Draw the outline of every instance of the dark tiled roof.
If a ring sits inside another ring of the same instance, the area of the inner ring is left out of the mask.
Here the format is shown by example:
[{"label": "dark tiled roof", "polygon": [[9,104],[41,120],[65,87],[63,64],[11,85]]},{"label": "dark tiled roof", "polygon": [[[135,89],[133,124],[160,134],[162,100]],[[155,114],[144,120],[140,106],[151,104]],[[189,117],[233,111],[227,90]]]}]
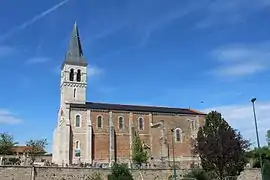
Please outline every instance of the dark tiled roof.
[{"label": "dark tiled roof", "polygon": [[204,115],[204,113],[195,110],[183,108],[175,108],[165,107],[149,106],[131,105],[114,104],[104,103],[86,102],[86,104],[71,104],[71,108],[76,108],[93,109],[112,110],[134,111],[139,112],[151,112],[168,113],[185,114]]},{"label": "dark tiled roof", "polygon": [[74,65],[83,66],[87,66],[87,63],[83,56],[83,52],[81,43],[79,33],[78,27],[76,23],[77,22],[75,22],[72,34],[70,41],[69,47],[66,55],[65,60],[62,65],[62,69],[65,64]]}]

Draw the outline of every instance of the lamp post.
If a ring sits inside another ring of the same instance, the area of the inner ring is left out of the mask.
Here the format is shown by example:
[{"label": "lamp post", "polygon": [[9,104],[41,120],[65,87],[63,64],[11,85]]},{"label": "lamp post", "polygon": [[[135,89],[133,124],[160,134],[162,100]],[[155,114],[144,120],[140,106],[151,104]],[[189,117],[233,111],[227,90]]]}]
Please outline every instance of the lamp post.
[{"label": "lamp post", "polygon": [[177,174],[176,176],[176,172],[175,157],[175,153],[174,148],[175,150],[174,143],[174,129],[171,129],[172,135],[172,142],[173,156],[173,179],[176,180]]},{"label": "lamp post", "polygon": [[262,180],[263,180],[263,172],[262,170],[263,166],[261,154],[260,142],[258,132],[258,128],[256,115],[255,106],[255,101],[257,100],[256,98],[252,98],[251,101],[253,109],[253,113],[254,117],[255,125],[256,134],[257,142],[259,157],[260,164],[261,168],[260,167],[261,173]]}]

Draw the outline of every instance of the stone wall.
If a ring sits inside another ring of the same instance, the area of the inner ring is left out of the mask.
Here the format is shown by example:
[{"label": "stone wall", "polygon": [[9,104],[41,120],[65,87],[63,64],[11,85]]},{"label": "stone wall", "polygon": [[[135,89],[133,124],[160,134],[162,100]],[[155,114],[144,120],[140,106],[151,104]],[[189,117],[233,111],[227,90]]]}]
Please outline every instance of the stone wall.
[{"label": "stone wall", "polygon": [[241,172],[241,173],[237,180],[262,180],[261,175],[260,169],[246,169],[245,171]]},{"label": "stone wall", "polygon": [[[46,167],[38,167],[32,168],[34,167],[12,166],[0,166],[0,180],[89,180],[91,176],[97,173],[101,173],[104,180],[106,180],[107,175],[110,173],[110,169],[98,169],[80,168]],[[132,173],[135,180],[141,180],[141,175],[143,176],[143,180],[167,180],[170,175],[172,174],[172,170],[158,169],[150,169],[146,170],[142,170],[141,173],[137,170],[133,170]],[[239,176],[238,180],[261,180],[259,174],[260,176],[260,171],[256,169],[248,169]],[[178,175],[186,173],[183,170],[177,170]]]}]

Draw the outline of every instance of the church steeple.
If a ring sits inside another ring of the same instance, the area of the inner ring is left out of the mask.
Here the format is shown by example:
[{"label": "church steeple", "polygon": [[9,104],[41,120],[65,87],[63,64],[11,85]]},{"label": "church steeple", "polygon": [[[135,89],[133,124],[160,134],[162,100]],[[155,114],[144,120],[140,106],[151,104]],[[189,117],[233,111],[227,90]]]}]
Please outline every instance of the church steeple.
[{"label": "church steeple", "polygon": [[81,43],[79,33],[78,27],[76,22],[75,21],[74,25],[71,38],[70,37],[70,41],[68,49],[66,54],[65,59],[62,65],[62,69],[65,64],[74,65],[83,66],[87,66],[87,63],[83,56],[83,52]]}]

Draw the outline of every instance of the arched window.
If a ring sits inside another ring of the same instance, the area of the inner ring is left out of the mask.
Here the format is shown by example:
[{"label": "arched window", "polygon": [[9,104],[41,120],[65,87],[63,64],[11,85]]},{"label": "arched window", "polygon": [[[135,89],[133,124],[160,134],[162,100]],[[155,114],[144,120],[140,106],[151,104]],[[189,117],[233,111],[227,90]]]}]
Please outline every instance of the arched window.
[{"label": "arched window", "polygon": [[75,125],[76,127],[80,127],[80,115],[76,115],[75,120]]},{"label": "arched window", "polygon": [[76,89],[75,87],[73,94],[74,98],[76,98]]},{"label": "arched window", "polygon": [[194,120],[191,120],[191,130],[195,130],[196,129],[196,125]]},{"label": "arched window", "polygon": [[75,149],[80,149],[80,146],[79,141],[76,141],[75,145]]},{"label": "arched window", "polygon": [[180,142],[182,142],[182,130],[180,128],[176,128],[175,131],[175,141]]},{"label": "arched window", "polygon": [[102,128],[102,127],[103,121],[102,123],[103,119],[103,118],[100,114],[97,118],[97,126],[98,128]]},{"label": "arched window", "polygon": [[79,69],[77,70],[77,74],[76,78],[77,82],[81,82],[81,70]]},{"label": "arched window", "polygon": [[69,75],[69,80],[72,81],[74,80],[74,69],[71,69]]},{"label": "arched window", "polygon": [[124,127],[124,119],[121,115],[118,119],[118,125],[119,129],[123,129]]},{"label": "arched window", "polygon": [[141,117],[139,118],[138,119],[138,126],[139,130],[143,130],[144,129],[143,125],[144,126],[143,118]]}]

